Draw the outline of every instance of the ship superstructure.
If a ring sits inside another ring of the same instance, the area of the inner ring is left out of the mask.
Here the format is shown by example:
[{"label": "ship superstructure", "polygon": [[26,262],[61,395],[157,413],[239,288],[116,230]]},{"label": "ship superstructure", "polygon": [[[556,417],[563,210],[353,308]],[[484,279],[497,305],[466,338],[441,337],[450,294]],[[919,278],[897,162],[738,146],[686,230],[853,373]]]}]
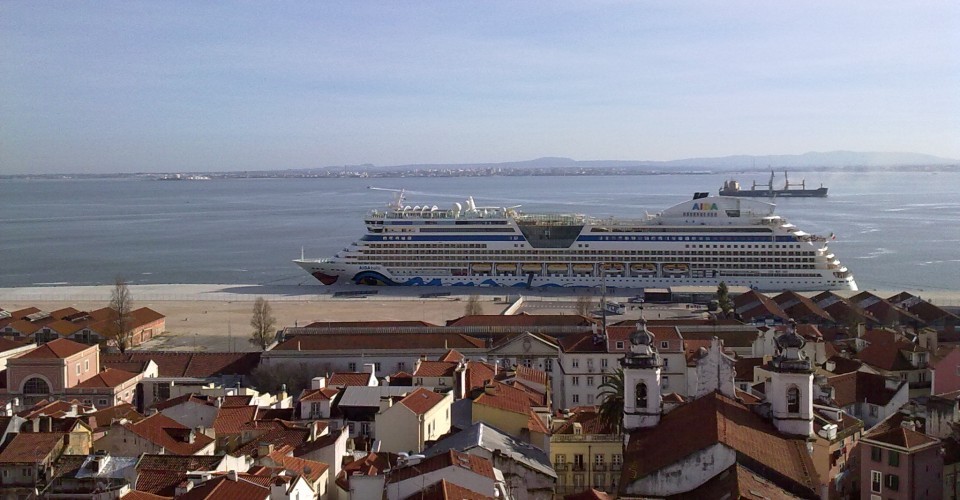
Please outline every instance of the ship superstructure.
[{"label": "ship superstructure", "polygon": [[579,214],[527,214],[514,207],[478,207],[472,197],[445,210],[433,205],[407,205],[402,190],[386,210],[374,210],[365,219],[367,234],[329,259],[299,259],[294,261],[324,284],[345,283],[399,285],[548,286],[611,286],[630,287],[715,286],[722,281],[732,286],[746,286],[761,290],[857,290],[854,278],[829,250],[826,239],[802,231],[774,213],[775,205],[764,201],[721,196],[709,197],[704,193],[661,212],[635,219],[595,218]]}]

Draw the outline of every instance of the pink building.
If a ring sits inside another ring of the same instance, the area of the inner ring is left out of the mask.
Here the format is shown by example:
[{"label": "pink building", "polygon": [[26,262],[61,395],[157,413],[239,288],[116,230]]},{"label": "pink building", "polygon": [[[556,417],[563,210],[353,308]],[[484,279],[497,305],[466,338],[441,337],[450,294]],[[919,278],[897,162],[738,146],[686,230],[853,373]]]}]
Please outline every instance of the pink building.
[{"label": "pink building", "polygon": [[932,358],[931,364],[932,380],[931,394],[942,394],[960,390],[960,347],[954,346],[941,346]]},{"label": "pink building", "polygon": [[65,339],[57,339],[44,344],[25,354],[7,361],[7,383],[6,394],[21,396],[24,405],[28,406],[45,399],[76,399],[86,404],[105,407],[120,403],[133,403],[137,384],[143,375],[116,369],[100,370],[99,345],[90,346]]},{"label": "pink building", "polygon": [[[943,479],[943,459],[940,440],[914,430],[910,421],[905,421],[900,425],[885,425],[886,422],[880,424],[860,440],[860,490],[862,499],[871,500],[875,498],[892,499],[942,499]],[[901,419],[891,418],[893,424]]]}]

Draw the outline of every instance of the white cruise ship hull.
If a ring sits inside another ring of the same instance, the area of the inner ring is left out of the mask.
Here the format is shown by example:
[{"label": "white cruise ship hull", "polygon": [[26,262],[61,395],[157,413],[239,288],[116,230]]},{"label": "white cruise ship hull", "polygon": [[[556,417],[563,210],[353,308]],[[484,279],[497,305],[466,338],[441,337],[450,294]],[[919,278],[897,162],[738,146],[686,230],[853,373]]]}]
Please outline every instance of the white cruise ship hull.
[{"label": "white cruise ship hull", "polygon": [[294,262],[325,285],[352,284],[407,286],[596,287],[603,285],[630,288],[662,288],[680,286],[717,286],[720,282],[765,291],[858,290],[852,274],[827,250],[826,239],[805,233],[773,213],[774,205],[760,201],[726,197],[700,198],[671,207],[660,214],[637,220],[595,219],[580,215],[526,215],[509,208],[476,207],[469,198],[466,210],[457,203],[451,210],[440,210],[435,206],[403,206],[401,196],[390,211],[372,213],[366,220],[368,232],[362,238],[330,259],[299,259]]}]

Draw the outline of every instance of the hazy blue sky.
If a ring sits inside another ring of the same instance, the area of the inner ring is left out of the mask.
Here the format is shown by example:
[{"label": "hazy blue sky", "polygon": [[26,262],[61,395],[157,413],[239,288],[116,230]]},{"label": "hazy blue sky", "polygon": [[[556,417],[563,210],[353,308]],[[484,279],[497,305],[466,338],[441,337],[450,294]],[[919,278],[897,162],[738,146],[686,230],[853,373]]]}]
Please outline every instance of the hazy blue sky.
[{"label": "hazy blue sky", "polygon": [[0,173],[213,170],[292,168],[367,163],[375,164],[493,162],[561,155],[578,159],[669,159],[736,154],[784,154],[841,149],[864,151],[912,151],[960,159],[960,2],[952,0],[908,2],[816,2],[746,1],[700,2],[192,2],[41,2],[0,0]]}]

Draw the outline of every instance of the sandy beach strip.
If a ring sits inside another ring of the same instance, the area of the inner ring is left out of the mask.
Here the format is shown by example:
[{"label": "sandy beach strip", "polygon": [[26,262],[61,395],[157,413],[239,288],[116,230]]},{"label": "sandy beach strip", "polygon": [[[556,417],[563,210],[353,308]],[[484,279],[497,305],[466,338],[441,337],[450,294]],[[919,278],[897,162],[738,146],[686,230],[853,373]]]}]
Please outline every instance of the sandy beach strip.
[{"label": "sandy beach strip", "polygon": [[[574,314],[577,297],[586,291],[547,289],[403,287],[325,287],[317,285],[259,285],[167,284],[161,285],[129,285],[135,307],[148,307],[166,315],[166,334],[144,345],[144,349],[224,351],[247,351],[255,349],[247,340],[250,334],[249,322],[254,301],[260,296],[270,302],[278,327],[301,326],[318,321],[392,321],[411,320],[440,325],[464,315],[467,299],[476,293],[484,314],[499,314],[522,293],[532,306],[525,309],[525,313]],[[96,286],[59,286],[0,288],[0,308],[11,310],[33,307],[48,311],[69,307],[84,311],[108,306],[112,285]],[[910,291],[940,306],[960,306],[960,292],[930,291]],[[635,294],[637,290],[621,290],[611,299],[622,300]],[[896,294],[899,290],[871,291],[883,298]],[[360,296],[335,296],[337,292],[370,292]]]}]

